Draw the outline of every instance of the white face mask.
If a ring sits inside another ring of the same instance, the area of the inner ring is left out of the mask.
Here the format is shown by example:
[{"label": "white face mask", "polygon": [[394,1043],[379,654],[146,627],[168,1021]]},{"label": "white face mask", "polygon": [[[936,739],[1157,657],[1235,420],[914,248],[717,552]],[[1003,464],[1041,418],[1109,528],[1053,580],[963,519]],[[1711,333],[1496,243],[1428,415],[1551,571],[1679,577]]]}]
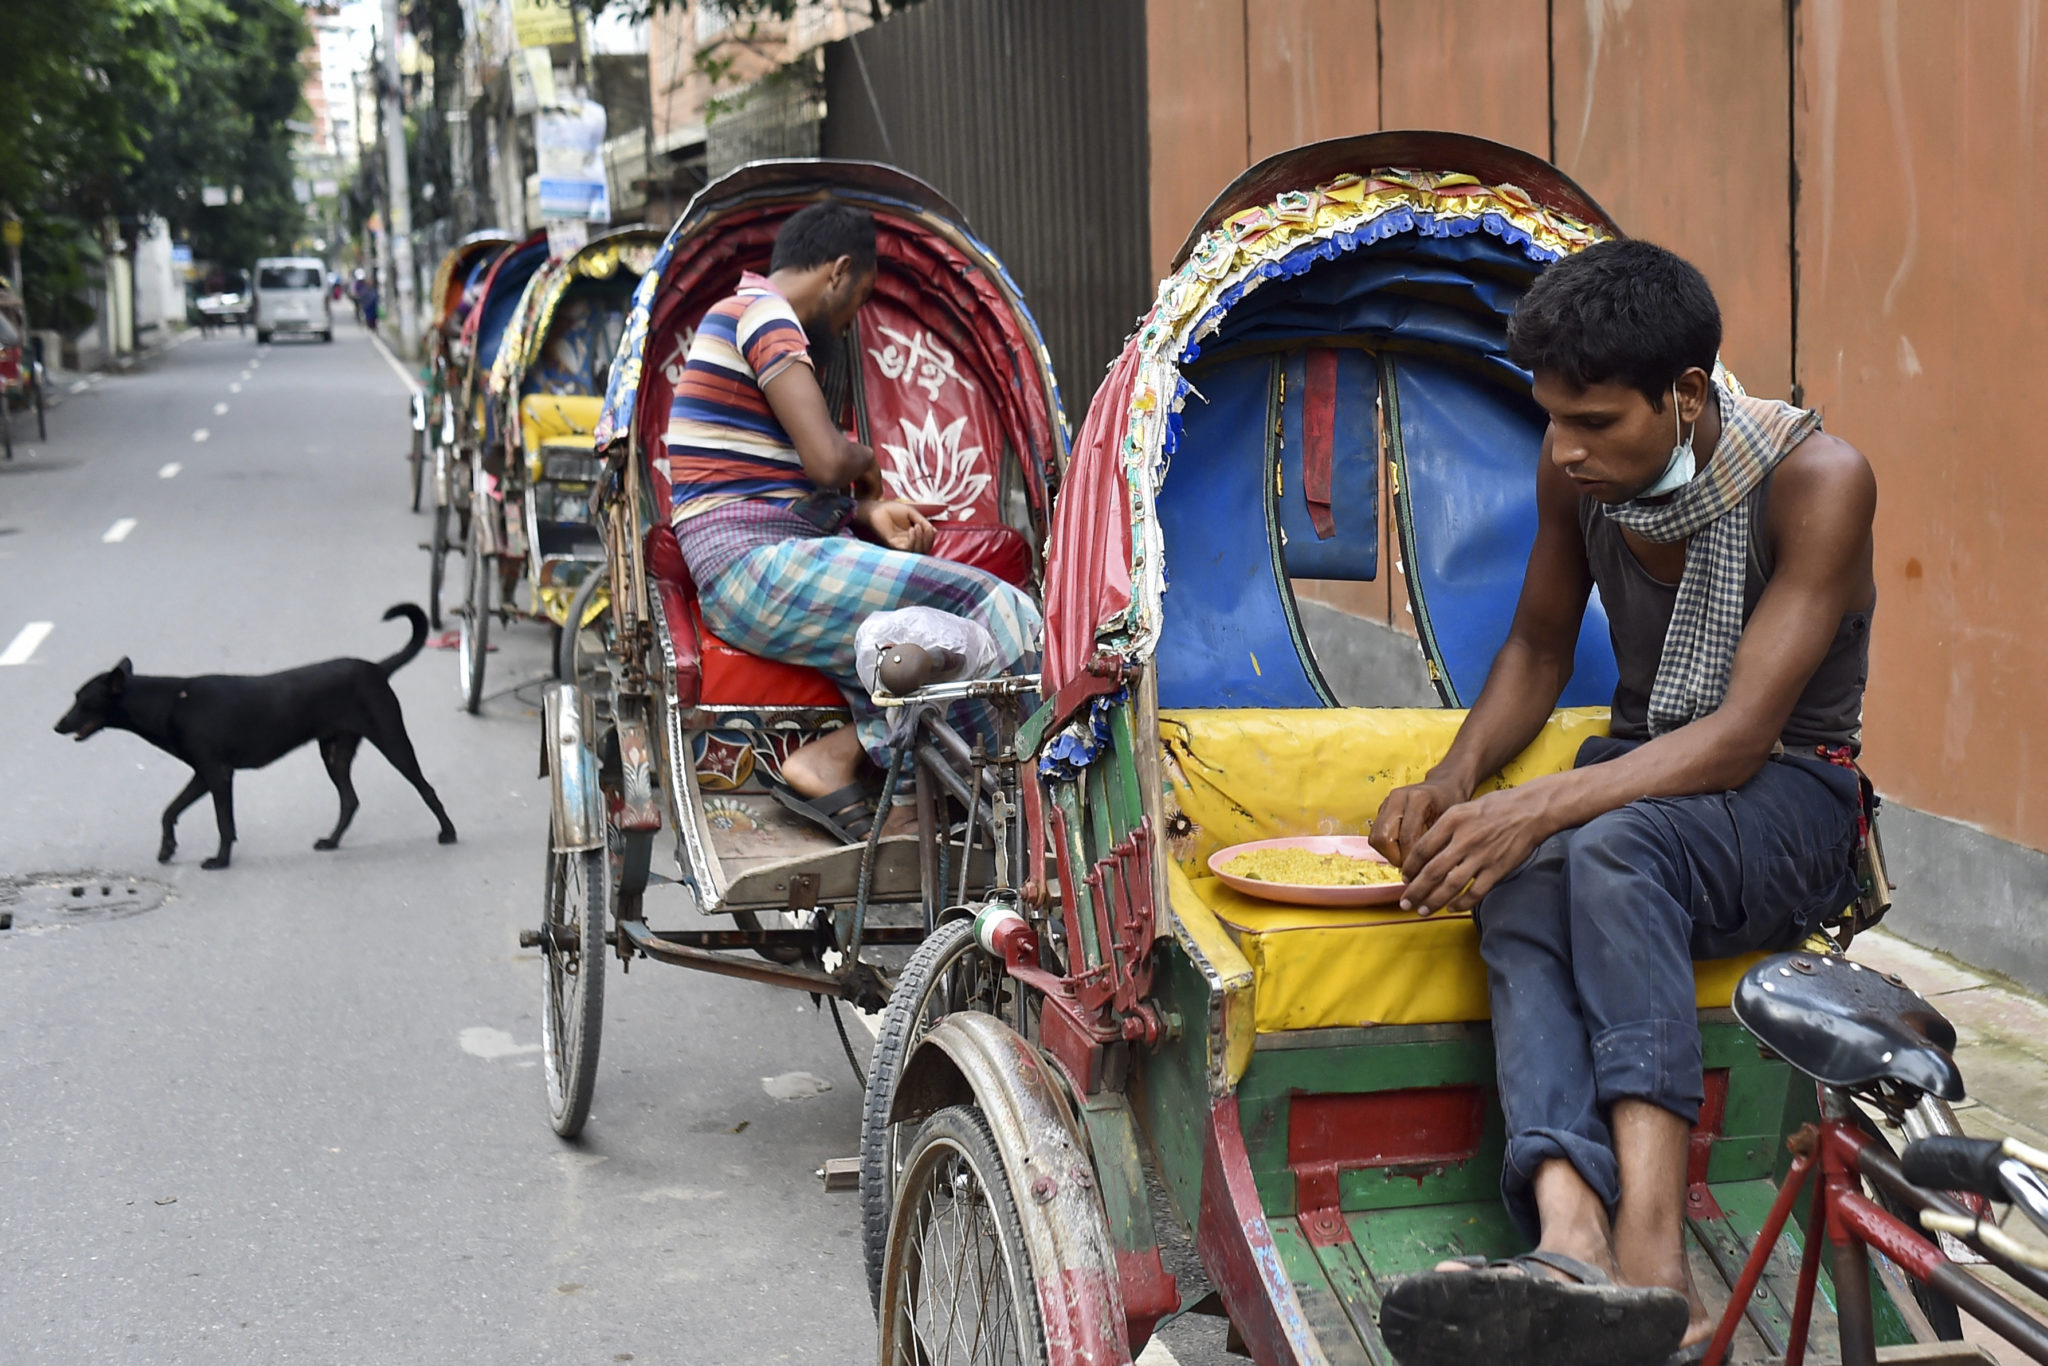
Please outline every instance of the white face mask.
[{"label": "white face mask", "polygon": [[1660,497],[1673,493],[1691,481],[1697,468],[1693,445],[1693,434],[1696,429],[1696,420],[1691,431],[1681,431],[1681,420],[1678,410],[1678,399],[1674,383],[1672,390],[1675,442],[1670,459],[1663,473],[1653,484],[1636,495],[1637,499]]}]

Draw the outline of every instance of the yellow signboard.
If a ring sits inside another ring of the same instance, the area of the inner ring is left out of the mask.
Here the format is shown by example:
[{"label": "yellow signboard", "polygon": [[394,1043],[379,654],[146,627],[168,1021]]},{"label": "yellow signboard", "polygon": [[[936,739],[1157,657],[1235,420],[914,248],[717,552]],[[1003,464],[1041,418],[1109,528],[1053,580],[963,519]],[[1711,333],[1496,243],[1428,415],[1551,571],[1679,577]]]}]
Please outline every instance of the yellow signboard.
[{"label": "yellow signboard", "polygon": [[0,243],[8,247],[17,247],[23,244],[23,225],[19,219],[8,218],[0,221]]},{"label": "yellow signboard", "polygon": [[512,16],[518,46],[526,48],[577,41],[576,15],[569,0],[512,0]]}]

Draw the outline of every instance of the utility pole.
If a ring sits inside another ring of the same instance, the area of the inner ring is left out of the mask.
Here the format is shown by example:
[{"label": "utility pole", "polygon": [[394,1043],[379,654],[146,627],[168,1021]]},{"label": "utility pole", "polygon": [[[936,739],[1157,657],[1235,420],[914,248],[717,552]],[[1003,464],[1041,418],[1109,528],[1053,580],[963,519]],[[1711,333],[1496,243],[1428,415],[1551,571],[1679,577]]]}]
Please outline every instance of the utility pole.
[{"label": "utility pole", "polygon": [[418,345],[413,250],[411,235],[409,174],[406,157],[398,45],[399,25],[399,0],[382,0],[384,40],[382,45],[381,114],[385,143],[389,208],[387,225],[396,298],[392,312],[399,329],[401,353],[409,360],[417,357]]}]

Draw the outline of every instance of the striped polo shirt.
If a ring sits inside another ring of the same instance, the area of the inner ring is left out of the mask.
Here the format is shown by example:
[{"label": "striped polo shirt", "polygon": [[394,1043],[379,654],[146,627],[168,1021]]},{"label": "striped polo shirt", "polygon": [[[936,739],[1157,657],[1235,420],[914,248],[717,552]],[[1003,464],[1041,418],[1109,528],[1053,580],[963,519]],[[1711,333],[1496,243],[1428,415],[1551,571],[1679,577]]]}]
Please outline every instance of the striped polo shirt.
[{"label": "striped polo shirt", "polygon": [[683,372],[675,388],[665,440],[673,497],[672,520],[678,526],[711,510],[743,500],[791,501],[814,491],[788,435],[769,407],[763,387],[792,364],[812,364],[803,328],[787,300],[763,277],[748,271],[735,294],[713,306],[703,318],[688,349]]}]

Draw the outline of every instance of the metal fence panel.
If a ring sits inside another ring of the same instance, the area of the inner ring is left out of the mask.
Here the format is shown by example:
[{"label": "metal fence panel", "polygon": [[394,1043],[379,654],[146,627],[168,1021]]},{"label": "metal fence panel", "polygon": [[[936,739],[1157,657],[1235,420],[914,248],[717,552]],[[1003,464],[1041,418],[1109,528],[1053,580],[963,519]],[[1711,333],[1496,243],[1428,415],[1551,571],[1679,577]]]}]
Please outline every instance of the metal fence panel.
[{"label": "metal fence panel", "polygon": [[1149,163],[1144,0],[926,0],[874,29],[826,48],[823,155],[889,162],[925,179],[961,208],[973,230],[1010,267],[1045,335],[1074,424],[1155,288],[1147,256]]}]

